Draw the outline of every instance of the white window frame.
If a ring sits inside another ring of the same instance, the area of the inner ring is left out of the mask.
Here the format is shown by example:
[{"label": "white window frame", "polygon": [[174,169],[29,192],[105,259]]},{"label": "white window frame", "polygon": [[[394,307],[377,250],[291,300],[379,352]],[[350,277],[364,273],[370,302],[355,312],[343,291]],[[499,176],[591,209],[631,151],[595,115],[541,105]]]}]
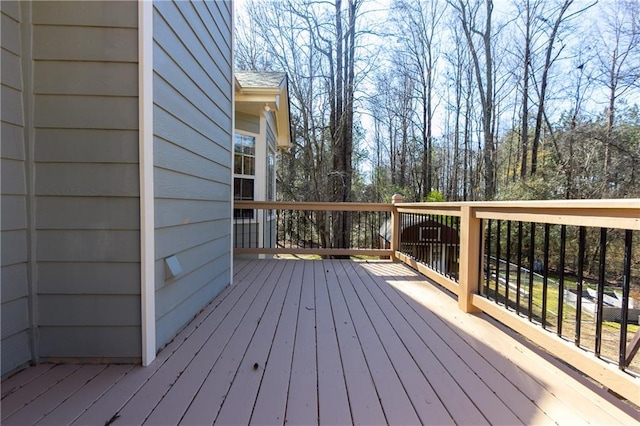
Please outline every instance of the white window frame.
[{"label": "white window frame", "polygon": [[[255,201],[258,190],[257,186],[258,178],[258,163],[259,159],[258,152],[258,148],[260,141],[260,135],[252,132],[235,129],[233,137],[233,193],[233,199],[236,200],[235,195],[235,178],[244,179],[253,179],[254,184],[253,187],[253,200]],[[255,143],[253,156],[254,158],[254,175],[239,174],[235,173],[236,168],[235,155],[236,157],[235,144],[235,134],[238,134],[254,138]],[[257,220],[254,213],[251,218],[235,217],[235,207],[233,217],[235,221],[240,221],[248,219],[253,220]]]}]

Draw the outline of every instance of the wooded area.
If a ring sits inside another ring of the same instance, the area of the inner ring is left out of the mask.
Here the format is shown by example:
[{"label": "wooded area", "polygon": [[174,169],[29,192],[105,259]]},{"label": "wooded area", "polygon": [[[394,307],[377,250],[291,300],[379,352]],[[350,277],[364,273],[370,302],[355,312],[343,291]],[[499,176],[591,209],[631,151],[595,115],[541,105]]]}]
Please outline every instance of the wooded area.
[{"label": "wooded area", "polygon": [[236,5],[236,70],[285,71],[289,76],[293,147],[280,155],[278,175],[279,200],[387,202],[395,191],[403,194],[406,201],[447,200],[617,198],[640,196],[640,112],[637,101],[640,90],[640,2],[633,0],[588,1],[570,0],[387,0],[294,0],[260,1],[247,0]]}]

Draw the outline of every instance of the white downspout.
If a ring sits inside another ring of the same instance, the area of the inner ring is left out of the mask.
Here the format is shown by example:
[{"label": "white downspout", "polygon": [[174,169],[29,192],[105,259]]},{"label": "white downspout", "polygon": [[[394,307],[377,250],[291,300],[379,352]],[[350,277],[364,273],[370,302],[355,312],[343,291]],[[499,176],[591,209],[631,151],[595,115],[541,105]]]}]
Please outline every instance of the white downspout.
[{"label": "white downspout", "polygon": [[156,353],[155,291],[155,241],[154,205],[153,146],[153,2],[149,0],[138,0],[138,26],[139,92],[139,160],[140,182],[140,208],[141,272],[141,309],[142,365],[147,366],[155,359]]}]

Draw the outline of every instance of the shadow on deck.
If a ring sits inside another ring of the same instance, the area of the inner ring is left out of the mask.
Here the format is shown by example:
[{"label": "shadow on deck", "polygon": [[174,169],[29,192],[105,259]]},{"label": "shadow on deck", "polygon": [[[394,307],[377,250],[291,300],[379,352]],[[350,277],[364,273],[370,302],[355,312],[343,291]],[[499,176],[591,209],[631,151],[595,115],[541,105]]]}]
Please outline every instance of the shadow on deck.
[{"label": "shadow on deck", "polygon": [[421,275],[403,264],[382,261],[360,262],[345,260],[236,260],[234,285],[226,289],[200,314],[145,368],[127,365],[39,365],[23,371],[2,383],[2,424],[8,424],[268,424],[421,424],[633,424],[639,420],[638,412],[527,343],[485,315],[467,315],[458,309],[456,301]]}]

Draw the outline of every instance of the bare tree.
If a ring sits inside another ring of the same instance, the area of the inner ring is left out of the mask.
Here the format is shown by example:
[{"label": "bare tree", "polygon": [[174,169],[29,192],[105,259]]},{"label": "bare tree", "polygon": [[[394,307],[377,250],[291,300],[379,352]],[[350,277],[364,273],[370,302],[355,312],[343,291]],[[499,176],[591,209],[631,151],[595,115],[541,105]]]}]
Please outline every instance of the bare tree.
[{"label": "bare tree", "polygon": [[640,80],[640,30],[638,26],[640,22],[640,5],[637,1],[621,0],[613,0],[605,6],[605,13],[599,26],[598,61],[601,75],[599,79],[607,89],[608,95],[607,120],[607,132],[604,149],[605,157],[603,175],[605,185],[603,189],[605,193],[610,192],[612,169],[612,151],[615,147],[614,134],[614,129],[616,118],[616,104],[618,99],[629,91],[637,87],[636,85]]},{"label": "bare tree", "polygon": [[[495,152],[495,145],[493,128],[494,120],[494,87],[492,40],[492,22],[493,0],[476,0],[472,4],[471,0],[448,0],[449,4],[457,11],[472,59],[474,72],[482,110],[482,122],[484,143],[483,152],[484,182],[484,199],[493,199],[496,193],[494,156]],[[479,11],[484,2],[484,17]],[[485,22],[480,22],[483,17]],[[481,55],[483,60],[481,64]]]},{"label": "bare tree", "polygon": [[545,101],[547,93],[549,70],[559,55],[559,51],[554,54],[554,46],[560,26],[565,19],[565,15],[574,0],[564,0],[558,9],[557,15],[552,24],[547,21],[551,27],[551,31],[549,35],[545,52],[545,59],[542,71],[542,75],[539,81],[538,106],[535,125],[534,135],[532,143],[531,166],[531,175],[535,174],[538,166],[538,152],[542,131],[543,121],[545,110]]},{"label": "bare tree", "polygon": [[444,15],[445,9],[439,1],[435,0],[427,3],[403,0],[396,0],[393,7],[394,13],[394,22],[398,31],[401,48],[405,50],[412,78],[415,79],[422,114],[420,122],[422,145],[421,186],[422,190],[421,198],[425,197],[433,187],[433,140],[433,119],[435,110],[434,93],[439,52],[439,45],[440,23]]}]

